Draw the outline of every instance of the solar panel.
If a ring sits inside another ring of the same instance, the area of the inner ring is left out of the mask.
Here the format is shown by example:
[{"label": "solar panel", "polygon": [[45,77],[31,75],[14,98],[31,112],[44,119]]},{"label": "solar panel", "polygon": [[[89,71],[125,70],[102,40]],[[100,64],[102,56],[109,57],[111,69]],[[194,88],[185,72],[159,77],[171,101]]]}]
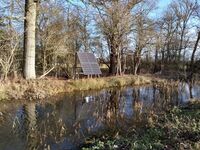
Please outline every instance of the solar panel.
[{"label": "solar panel", "polygon": [[82,68],[84,75],[98,75],[102,74],[98,63],[94,55],[94,54],[86,52],[78,52],[77,54]]}]

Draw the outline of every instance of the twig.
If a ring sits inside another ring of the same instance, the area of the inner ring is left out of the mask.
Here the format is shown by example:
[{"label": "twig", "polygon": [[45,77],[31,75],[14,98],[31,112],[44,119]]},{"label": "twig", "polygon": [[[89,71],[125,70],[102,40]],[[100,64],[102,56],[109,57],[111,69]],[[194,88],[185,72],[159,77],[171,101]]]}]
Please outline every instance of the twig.
[{"label": "twig", "polygon": [[55,67],[53,67],[50,69],[38,78],[39,79],[41,79],[51,72]]}]

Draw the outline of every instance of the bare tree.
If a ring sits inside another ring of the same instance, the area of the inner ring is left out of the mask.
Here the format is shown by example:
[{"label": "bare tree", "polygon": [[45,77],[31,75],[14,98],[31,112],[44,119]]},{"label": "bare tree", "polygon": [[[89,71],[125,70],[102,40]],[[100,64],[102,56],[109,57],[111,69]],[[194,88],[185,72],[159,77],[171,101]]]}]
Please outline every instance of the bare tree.
[{"label": "bare tree", "polygon": [[162,64],[165,64],[163,63],[169,61],[173,59],[172,57],[173,53],[173,43],[174,37],[176,33],[178,26],[177,21],[176,23],[176,19],[172,11],[170,11],[171,9],[169,8],[164,14],[164,16],[160,19],[162,19],[160,23],[160,27],[163,32],[164,36],[165,37],[164,40],[162,52]]},{"label": "bare tree", "polygon": [[[195,56],[198,46],[200,39],[200,26],[197,26],[197,38],[192,52],[190,64],[190,75],[189,79],[191,80],[193,78],[194,70],[194,66]],[[196,14],[195,14],[197,18],[197,21],[199,24],[200,20],[200,12],[199,14],[200,8],[200,4],[197,4],[198,9],[197,7],[196,12]]]},{"label": "bare tree", "polygon": [[162,47],[161,51],[162,59],[162,69],[164,66],[164,68],[176,66],[176,68],[179,70],[175,70],[180,72],[180,71],[185,68],[186,53],[190,47],[190,46],[192,42],[191,33],[192,28],[193,29],[193,23],[194,14],[197,8],[197,4],[195,0],[184,0],[180,1],[172,1],[165,11],[164,10],[164,14],[159,22],[161,31],[163,32],[160,34],[164,35],[162,38]]},{"label": "bare tree", "polygon": [[0,66],[1,66],[0,70],[2,73],[3,79],[7,80],[8,74],[12,72],[14,72],[16,76],[16,67],[18,64],[17,59],[16,61],[16,56],[18,52],[21,39],[21,34],[15,29],[14,22],[18,22],[19,17],[18,19],[16,12],[16,5],[14,0],[10,0],[12,1],[1,1],[3,4],[2,9],[7,10],[3,12],[0,20],[0,52],[1,50],[0,57]]},{"label": "bare tree", "polygon": [[98,26],[100,29],[105,38],[108,45],[108,48],[110,52],[110,60],[109,73],[113,75],[122,73],[122,67],[121,63],[123,50],[124,50],[125,46],[124,44],[127,36],[128,36],[131,31],[131,22],[132,18],[131,11],[136,5],[142,1],[143,0],[130,0],[126,1],[122,0],[114,1],[116,0],[108,1],[109,0],[103,1],[89,0],[90,3],[96,8],[97,12],[98,12],[96,16],[97,18]]},{"label": "bare tree", "polygon": [[153,32],[154,34],[153,27],[153,22],[149,20],[147,19],[149,18],[143,18],[145,17],[141,15],[137,17],[137,25],[136,29],[137,31],[136,36],[137,34],[136,39],[136,48],[134,52],[134,75],[136,75],[138,71],[139,66],[141,62],[142,52],[145,47],[147,47],[147,45],[151,43]]},{"label": "bare tree", "polygon": [[197,8],[197,1],[195,0],[184,0],[180,1],[174,1],[171,5],[172,8],[177,18],[179,30],[180,30],[180,35],[178,51],[178,59],[180,62],[181,54],[181,53],[184,47],[184,41],[187,41],[183,39],[186,38],[186,32],[189,27],[190,29],[189,25],[188,27],[189,21],[195,12]]},{"label": "bare tree", "polygon": [[[142,55],[143,51],[154,41],[152,41],[154,34],[154,21],[148,17],[149,13],[155,8],[155,1],[144,1],[136,10],[134,18],[133,29],[134,29],[133,31],[135,42],[135,49],[133,57],[134,62],[133,67],[133,74],[136,75],[138,71],[138,69],[141,63]],[[146,52],[148,51],[147,49]]]},{"label": "bare tree", "polygon": [[3,75],[3,79],[7,80],[8,74],[11,71],[13,63],[16,53],[16,52],[18,49],[19,44],[20,40],[20,37],[18,33],[17,33],[13,30],[9,32],[9,36],[8,34],[5,38],[4,36],[5,39],[0,39],[0,44],[1,42],[0,48],[1,52],[0,57],[0,65],[2,68]]}]

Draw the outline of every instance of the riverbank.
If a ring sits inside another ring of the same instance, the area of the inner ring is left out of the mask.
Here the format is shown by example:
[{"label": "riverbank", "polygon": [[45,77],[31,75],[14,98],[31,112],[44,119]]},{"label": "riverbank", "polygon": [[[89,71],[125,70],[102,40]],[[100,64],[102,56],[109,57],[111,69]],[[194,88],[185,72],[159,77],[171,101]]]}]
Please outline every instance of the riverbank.
[{"label": "riverbank", "polygon": [[144,85],[154,83],[161,83],[166,82],[165,80],[153,77],[147,76],[141,76],[125,75],[123,76],[104,77],[100,78],[85,79],[73,80],[64,80],[52,79],[30,80],[22,80],[14,81],[0,82],[0,100],[41,100],[54,95],[65,92],[85,91],[88,90],[97,90],[107,88],[114,88],[127,86]]},{"label": "riverbank", "polygon": [[180,107],[175,107],[162,115],[163,116],[158,116],[154,114],[150,114],[148,123],[142,127],[133,129],[125,134],[119,131],[118,131],[112,135],[104,135],[100,137],[92,137],[86,140],[85,144],[82,147],[83,150],[114,149],[118,150],[125,149],[143,150],[152,149],[157,149],[155,150],[164,149],[181,149],[179,150],[188,149],[193,149],[195,150],[200,149],[200,100],[190,101],[187,105]]}]

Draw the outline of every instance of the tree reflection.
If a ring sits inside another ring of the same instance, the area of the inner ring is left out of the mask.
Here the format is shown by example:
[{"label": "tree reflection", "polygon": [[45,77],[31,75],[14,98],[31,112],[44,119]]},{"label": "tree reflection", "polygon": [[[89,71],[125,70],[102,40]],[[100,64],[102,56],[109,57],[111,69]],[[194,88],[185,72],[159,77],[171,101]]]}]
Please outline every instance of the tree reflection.
[{"label": "tree reflection", "polygon": [[105,118],[106,122],[107,125],[112,128],[113,127],[117,124],[119,110],[119,106],[120,94],[121,94],[120,90],[110,90],[109,93],[110,97],[109,95],[109,100],[107,101],[106,108]]},{"label": "tree reflection", "polygon": [[140,89],[138,88],[133,88],[133,94],[132,92],[133,98],[133,105],[134,115],[134,119],[137,123],[138,122],[142,119],[141,116],[143,105],[143,103],[140,98]]},{"label": "tree reflection", "polygon": [[[0,123],[5,125],[0,132],[1,136],[1,141],[6,141],[2,138],[12,139],[12,144],[19,146],[15,149],[70,149],[77,148],[75,145],[91,135],[103,134],[102,133],[109,131],[116,133],[120,130],[127,130],[132,127],[145,125],[146,121],[153,115],[161,112],[168,108],[171,104],[175,105],[179,97],[182,100],[190,95],[190,99],[196,96],[195,87],[197,91],[199,88],[190,84],[190,85],[181,86],[180,90],[175,87],[159,87],[155,86],[141,87],[136,87],[120,89],[105,90],[102,92],[98,92],[80,95],[76,94],[71,96],[65,95],[58,101],[38,104],[29,102],[28,104],[21,105],[15,108],[12,113],[12,118],[7,115],[3,117],[4,121]],[[0,149],[6,149],[6,148],[0,145]],[[13,129],[10,135],[9,133],[9,129]],[[86,96],[90,99],[85,100]]]},{"label": "tree reflection", "polygon": [[193,99],[194,98],[192,88],[193,90],[193,83],[189,83],[189,91],[190,99]]}]

